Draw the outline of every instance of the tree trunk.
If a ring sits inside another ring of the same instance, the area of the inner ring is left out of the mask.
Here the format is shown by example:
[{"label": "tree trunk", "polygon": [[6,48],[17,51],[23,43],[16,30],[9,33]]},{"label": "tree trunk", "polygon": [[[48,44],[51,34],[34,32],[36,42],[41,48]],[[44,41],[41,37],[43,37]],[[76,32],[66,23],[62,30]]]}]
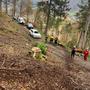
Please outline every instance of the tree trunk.
[{"label": "tree trunk", "polygon": [[21,0],[20,5],[20,17],[22,14],[22,12],[23,0]]},{"label": "tree trunk", "polygon": [[12,16],[15,16],[16,10],[16,0],[13,0],[13,11]]},{"label": "tree trunk", "polygon": [[31,6],[31,0],[28,0],[27,3],[26,11],[27,15],[27,24],[29,21],[29,15],[32,9]]},{"label": "tree trunk", "polygon": [[29,12],[27,12],[27,24],[29,21]]},{"label": "tree trunk", "polygon": [[48,11],[47,20],[45,30],[45,37],[47,37],[48,26],[50,17],[50,12],[51,4],[52,0],[50,0],[50,3]]},{"label": "tree trunk", "polygon": [[81,48],[80,43],[81,43],[82,35],[83,32],[80,32],[80,34],[79,38],[77,42],[77,47],[80,48]]},{"label": "tree trunk", "polygon": [[5,11],[7,15],[8,13],[8,0],[5,0],[5,8],[6,10]]},{"label": "tree trunk", "polygon": [[85,32],[83,42],[82,47],[84,50],[85,46],[87,40],[87,36],[90,24],[90,14],[87,18],[87,19],[85,27]]},{"label": "tree trunk", "polygon": [[38,9],[35,14],[34,23],[35,25],[37,22],[37,18],[39,14],[39,13]]},{"label": "tree trunk", "polygon": [[84,35],[84,33],[82,32],[81,31],[80,36],[77,46],[79,47],[77,48],[82,48],[83,41]]},{"label": "tree trunk", "polygon": [[2,11],[2,0],[0,0],[0,11]]}]

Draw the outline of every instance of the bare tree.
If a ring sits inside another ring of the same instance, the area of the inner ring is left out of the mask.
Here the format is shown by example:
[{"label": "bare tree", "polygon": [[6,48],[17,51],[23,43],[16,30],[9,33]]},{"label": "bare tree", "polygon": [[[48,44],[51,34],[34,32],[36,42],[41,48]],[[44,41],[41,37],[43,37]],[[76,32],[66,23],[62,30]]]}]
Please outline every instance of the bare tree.
[{"label": "bare tree", "polygon": [[22,14],[23,4],[24,4],[23,0],[21,0],[20,5],[20,17]]},{"label": "bare tree", "polygon": [[0,11],[2,11],[2,0],[0,0]]},{"label": "bare tree", "polygon": [[15,16],[16,10],[16,4],[17,0],[13,0],[13,9],[12,13],[13,11],[12,16]]},{"label": "bare tree", "polygon": [[85,48],[86,40],[87,42],[87,37],[89,29],[90,23],[90,14],[87,18],[87,19],[85,27],[85,32],[83,40],[83,44],[82,48]]},{"label": "bare tree", "polygon": [[[82,1],[81,5],[79,5],[79,9],[80,7],[79,13],[77,13],[77,17],[79,18],[80,28],[81,36],[79,42],[80,49],[81,48],[83,48],[83,50],[86,46],[87,48],[86,43],[88,43],[88,34],[90,34],[89,30],[90,26],[90,0],[85,0],[87,1],[83,0]],[[84,1],[85,1],[85,2],[84,3]]]},{"label": "bare tree", "polygon": [[8,0],[5,0],[5,12],[8,13]]},{"label": "bare tree", "polygon": [[29,20],[29,15],[32,10],[32,4],[31,0],[27,0],[26,12],[27,14],[27,24]]}]

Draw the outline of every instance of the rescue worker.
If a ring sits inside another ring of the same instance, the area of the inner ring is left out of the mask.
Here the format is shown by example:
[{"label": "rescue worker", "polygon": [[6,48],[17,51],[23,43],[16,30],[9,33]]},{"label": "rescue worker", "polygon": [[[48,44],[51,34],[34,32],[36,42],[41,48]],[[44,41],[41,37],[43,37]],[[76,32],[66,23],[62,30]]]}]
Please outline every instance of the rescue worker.
[{"label": "rescue worker", "polygon": [[76,47],[75,45],[72,49],[71,54],[71,58],[74,58],[75,57]]},{"label": "rescue worker", "polygon": [[58,44],[58,38],[56,36],[55,40],[55,44]]},{"label": "rescue worker", "polygon": [[84,61],[88,61],[87,60],[89,53],[89,51],[87,47],[86,51],[85,49],[83,55],[84,53]]},{"label": "rescue worker", "polygon": [[50,43],[53,43],[54,38],[52,34],[50,38]]}]

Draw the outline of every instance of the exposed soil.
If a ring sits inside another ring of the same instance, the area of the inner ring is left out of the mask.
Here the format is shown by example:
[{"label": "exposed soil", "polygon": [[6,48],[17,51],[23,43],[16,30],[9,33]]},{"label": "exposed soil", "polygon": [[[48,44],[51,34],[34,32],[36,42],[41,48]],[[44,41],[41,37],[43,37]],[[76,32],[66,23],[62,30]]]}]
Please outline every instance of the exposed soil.
[{"label": "exposed soil", "polygon": [[[32,39],[29,35],[28,30],[24,27],[20,26],[18,31],[14,32],[10,32],[7,34],[3,33],[3,34],[4,35],[0,34],[0,90],[90,90],[90,69],[82,66],[83,65],[79,64],[77,60],[71,60],[67,52],[64,48],[57,46],[55,46],[48,44],[47,59],[46,61],[39,61],[35,60],[29,55],[27,54],[31,51],[31,47],[37,42],[37,40],[33,41],[35,39]],[[39,39],[38,42],[40,41]],[[80,62],[81,58],[79,61]]]}]

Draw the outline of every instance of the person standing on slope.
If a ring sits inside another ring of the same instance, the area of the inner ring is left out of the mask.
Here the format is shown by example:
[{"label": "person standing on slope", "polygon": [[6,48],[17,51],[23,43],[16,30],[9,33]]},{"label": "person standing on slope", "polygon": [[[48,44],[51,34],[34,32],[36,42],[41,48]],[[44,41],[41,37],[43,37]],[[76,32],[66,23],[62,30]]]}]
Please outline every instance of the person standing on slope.
[{"label": "person standing on slope", "polygon": [[87,47],[86,51],[85,49],[83,55],[84,53],[84,61],[88,61],[87,60],[89,53],[89,51]]},{"label": "person standing on slope", "polygon": [[75,56],[76,51],[76,47],[74,46],[72,49],[71,54],[71,58],[74,58]]}]

